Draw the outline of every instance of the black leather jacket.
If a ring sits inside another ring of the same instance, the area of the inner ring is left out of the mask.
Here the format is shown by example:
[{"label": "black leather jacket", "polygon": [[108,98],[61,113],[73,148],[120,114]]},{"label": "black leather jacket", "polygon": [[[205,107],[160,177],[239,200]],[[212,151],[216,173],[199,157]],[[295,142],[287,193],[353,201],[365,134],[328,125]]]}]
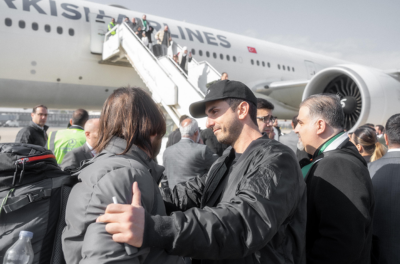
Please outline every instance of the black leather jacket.
[{"label": "black leather jacket", "polygon": [[38,127],[33,121],[30,121],[29,126],[26,127],[20,130],[17,135],[16,138],[15,142],[18,143],[24,143],[38,145],[44,147],[46,147],[47,140],[47,136],[46,132],[49,127],[45,125],[43,130]]},{"label": "black leather jacket", "polygon": [[164,199],[169,210],[176,211],[169,216],[156,216],[146,215],[143,246],[164,248],[171,254],[186,256],[202,260],[201,263],[305,263],[306,193],[306,186],[294,153],[291,149],[278,142],[264,136],[252,142],[236,163],[228,178],[224,179],[231,162],[235,156],[233,149],[222,156],[212,165],[208,174],[177,185],[172,192],[164,185],[163,190]]}]

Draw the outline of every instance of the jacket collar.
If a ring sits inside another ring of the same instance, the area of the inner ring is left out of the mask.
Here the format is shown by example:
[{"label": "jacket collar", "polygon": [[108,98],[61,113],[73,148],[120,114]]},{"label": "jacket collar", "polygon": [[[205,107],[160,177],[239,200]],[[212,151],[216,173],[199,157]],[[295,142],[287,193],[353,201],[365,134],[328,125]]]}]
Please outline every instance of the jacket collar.
[{"label": "jacket collar", "polygon": [[67,129],[75,129],[84,130],[84,128],[78,125],[72,125]]},{"label": "jacket collar", "polygon": [[[327,140],[322,144],[318,148],[314,153],[313,158],[313,160],[323,152],[326,152],[331,151],[337,149],[341,149],[349,140],[348,135],[347,133],[342,131],[337,134],[336,134]],[[333,139],[333,138],[335,139],[326,146],[327,143]]]},{"label": "jacket collar", "polygon": [[[146,153],[137,146],[133,145],[129,150],[124,156],[137,160],[144,164],[148,167],[151,174],[156,182],[158,183],[165,168],[155,163],[155,161],[149,157]],[[117,137],[113,137],[105,148],[105,150],[112,153],[117,155],[123,152],[127,145],[127,140]]]},{"label": "jacket collar", "polygon": [[44,131],[46,132],[48,130],[49,126],[45,125],[44,125],[43,129],[38,125],[32,121],[30,121],[29,126],[30,126],[37,130]]},{"label": "jacket collar", "polygon": [[393,151],[392,152],[388,152],[381,158],[400,158],[400,151]]}]

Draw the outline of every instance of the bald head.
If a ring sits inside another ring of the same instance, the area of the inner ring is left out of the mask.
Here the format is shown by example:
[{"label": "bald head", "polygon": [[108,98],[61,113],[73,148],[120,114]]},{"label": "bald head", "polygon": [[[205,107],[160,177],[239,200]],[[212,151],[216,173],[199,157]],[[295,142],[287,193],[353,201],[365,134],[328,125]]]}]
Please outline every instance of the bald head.
[{"label": "bald head", "polygon": [[89,119],[86,123],[84,128],[85,132],[86,140],[88,144],[92,147],[93,147],[96,145],[98,138],[99,123],[99,119]]}]

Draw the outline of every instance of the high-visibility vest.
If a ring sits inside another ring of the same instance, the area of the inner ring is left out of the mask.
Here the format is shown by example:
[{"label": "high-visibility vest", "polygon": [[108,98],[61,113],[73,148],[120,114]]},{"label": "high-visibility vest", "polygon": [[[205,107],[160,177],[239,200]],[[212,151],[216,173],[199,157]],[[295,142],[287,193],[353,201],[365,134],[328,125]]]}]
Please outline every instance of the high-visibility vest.
[{"label": "high-visibility vest", "polygon": [[86,139],[84,130],[79,128],[68,128],[70,129],[65,129],[51,132],[48,137],[47,148],[53,152],[56,158],[58,164],[61,164],[65,154],[73,149],[77,148],[81,146],[86,143]]},{"label": "high-visibility vest", "polygon": [[[108,31],[111,31],[115,26],[115,24],[111,22],[110,22],[108,26]],[[115,29],[114,31],[111,32],[111,35],[115,35],[116,33]]]}]

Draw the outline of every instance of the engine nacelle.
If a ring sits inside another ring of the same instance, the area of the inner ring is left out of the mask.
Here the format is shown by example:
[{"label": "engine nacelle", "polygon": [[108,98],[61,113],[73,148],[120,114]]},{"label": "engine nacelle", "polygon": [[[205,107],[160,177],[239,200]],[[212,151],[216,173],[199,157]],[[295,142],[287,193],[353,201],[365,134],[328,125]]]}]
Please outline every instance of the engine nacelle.
[{"label": "engine nacelle", "polygon": [[388,74],[380,70],[359,65],[353,64],[345,64],[324,69],[317,73],[309,82],[304,91],[302,101],[313,94],[326,93],[332,93],[340,95],[342,105],[345,115],[345,129],[348,131],[353,131],[358,127],[366,123],[380,124],[385,125],[388,118],[392,115],[400,112],[400,82],[399,78]]}]

